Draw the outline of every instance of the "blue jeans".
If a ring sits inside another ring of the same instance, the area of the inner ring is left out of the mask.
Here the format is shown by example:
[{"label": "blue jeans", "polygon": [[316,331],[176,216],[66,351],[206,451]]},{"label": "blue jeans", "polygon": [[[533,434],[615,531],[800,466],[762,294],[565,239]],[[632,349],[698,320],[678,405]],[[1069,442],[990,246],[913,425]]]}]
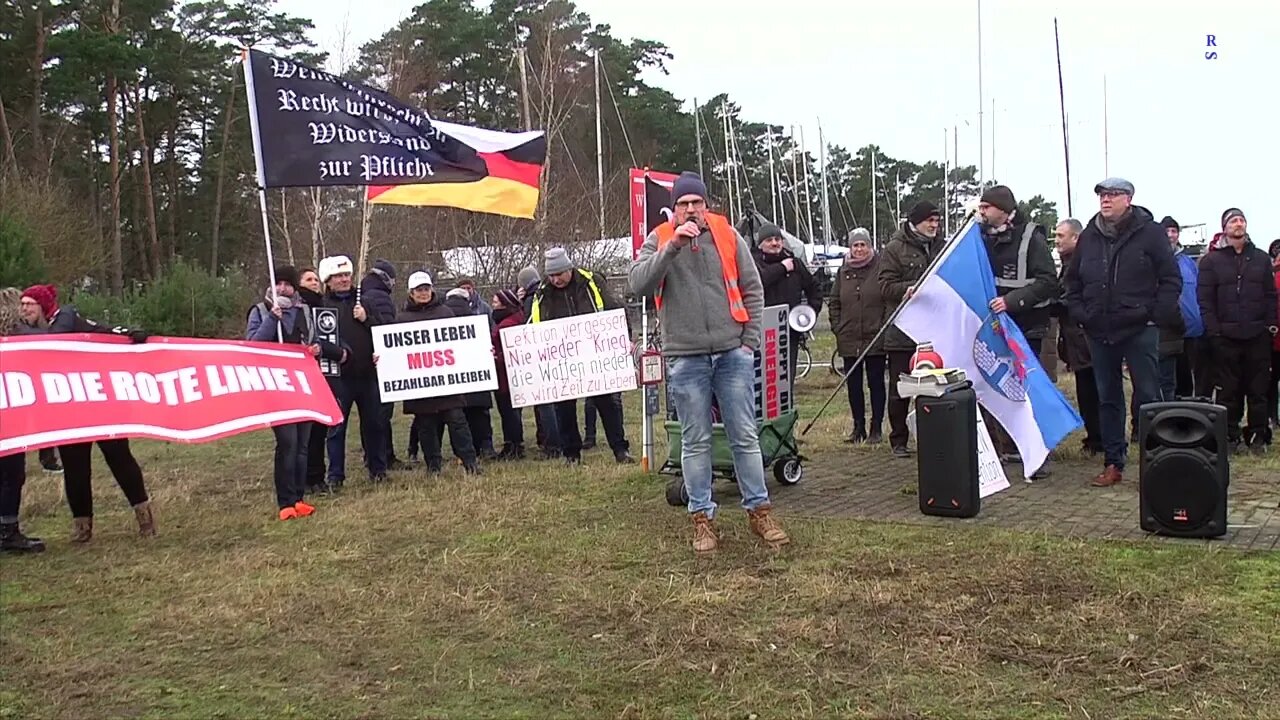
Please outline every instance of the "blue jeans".
[{"label": "blue jeans", "polygon": [[734,469],[745,509],[754,510],[770,503],[765,479],[756,418],[754,384],[754,354],[741,348],[722,353],[669,358],[667,382],[670,396],[675,405],[682,432],[681,467],[688,500],[688,513],[704,512],[713,518],[717,507],[712,498],[712,400],[716,397],[733,457]]},{"label": "blue jeans", "polygon": [[384,475],[387,470],[386,443],[385,434],[390,431],[384,424],[385,419],[383,406],[380,399],[376,376],[343,378],[330,383],[343,416],[343,422],[330,428],[327,440],[327,448],[329,456],[329,482],[339,484],[345,480],[345,450],[347,430],[353,406],[357,409],[360,417],[361,442],[365,453],[365,460],[370,477]]},{"label": "blue jeans", "polygon": [[1099,399],[1099,418],[1105,465],[1124,470],[1127,453],[1126,410],[1123,382],[1123,366],[1127,361],[1133,386],[1136,407],[1158,401],[1161,397],[1158,349],[1159,331],[1154,326],[1150,326],[1119,343],[1106,345],[1090,337],[1088,341]]}]

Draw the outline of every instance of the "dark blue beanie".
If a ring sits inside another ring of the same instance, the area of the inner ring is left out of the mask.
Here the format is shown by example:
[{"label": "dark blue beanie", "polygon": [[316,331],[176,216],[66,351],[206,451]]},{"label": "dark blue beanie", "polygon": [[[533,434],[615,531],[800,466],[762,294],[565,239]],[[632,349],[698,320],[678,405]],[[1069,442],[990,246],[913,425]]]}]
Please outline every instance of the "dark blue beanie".
[{"label": "dark blue beanie", "polygon": [[689,171],[685,171],[674,181],[672,192],[672,199],[673,203],[687,195],[695,195],[706,200],[708,194],[706,185],[698,174]]}]

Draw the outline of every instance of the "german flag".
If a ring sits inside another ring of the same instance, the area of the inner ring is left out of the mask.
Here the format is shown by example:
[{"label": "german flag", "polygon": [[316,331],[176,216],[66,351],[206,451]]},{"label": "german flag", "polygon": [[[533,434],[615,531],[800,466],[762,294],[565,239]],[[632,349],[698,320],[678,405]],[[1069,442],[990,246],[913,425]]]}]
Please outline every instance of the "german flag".
[{"label": "german flag", "polygon": [[367,186],[367,199],[372,204],[449,207],[519,218],[533,219],[538,201],[541,171],[546,157],[546,135],[541,131],[510,133],[433,120],[435,128],[457,141],[460,147],[446,166],[437,168],[430,182],[398,185]]}]

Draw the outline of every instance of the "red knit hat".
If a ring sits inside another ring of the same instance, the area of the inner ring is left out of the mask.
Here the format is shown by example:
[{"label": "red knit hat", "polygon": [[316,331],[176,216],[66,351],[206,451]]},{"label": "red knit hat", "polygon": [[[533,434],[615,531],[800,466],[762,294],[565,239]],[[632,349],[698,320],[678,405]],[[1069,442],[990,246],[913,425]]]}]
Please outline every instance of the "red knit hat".
[{"label": "red knit hat", "polygon": [[55,285],[34,285],[23,291],[22,297],[34,300],[41,308],[46,320],[51,319],[58,309],[57,296],[57,291]]}]

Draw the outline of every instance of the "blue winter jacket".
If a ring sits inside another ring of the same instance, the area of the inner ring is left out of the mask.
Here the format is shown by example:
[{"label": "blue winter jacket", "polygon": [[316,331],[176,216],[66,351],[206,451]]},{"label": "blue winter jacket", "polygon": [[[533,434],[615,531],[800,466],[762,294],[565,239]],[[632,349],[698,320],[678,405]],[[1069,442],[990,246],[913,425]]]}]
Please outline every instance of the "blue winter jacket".
[{"label": "blue winter jacket", "polygon": [[1198,267],[1196,261],[1190,257],[1182,250],[1177,249],[1175,256],[1182,279],[1182,287],[1179,299],[1179,308],[1183,318],[1186,329],[1185,338],[1197,338],[1203,336],[1205,328],[1200,312],[1197,293],[1198,277]]}]

